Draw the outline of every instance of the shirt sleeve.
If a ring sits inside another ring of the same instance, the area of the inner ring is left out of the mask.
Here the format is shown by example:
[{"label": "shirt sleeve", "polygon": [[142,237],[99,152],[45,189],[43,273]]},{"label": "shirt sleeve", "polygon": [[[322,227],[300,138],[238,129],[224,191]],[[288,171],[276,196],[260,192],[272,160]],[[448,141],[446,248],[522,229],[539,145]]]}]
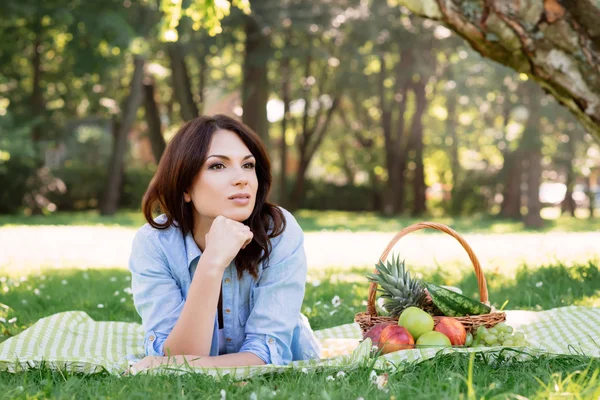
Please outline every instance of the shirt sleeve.
[{"label": "shirt sleeve", "polygon": [[142,320],[142,325],[145,333],[144,344],[146,355],[164,356],[163,347],[166,339],[180,316],[184,304],[184,300],[179,286],[172,275],[165,254],[157,247],[156,236],[139,230],[134,238],[129,262],[129,266],[132,276],[132,293],[135,307]]},{"label": "shirt sleeve", "polygon": [[298,322],[305,291],[307,264],[304,246],[304,235],[296,220],[285,210],[287,225],[283,234],[274,239],[279,239],[273,247],[268,265],[264,267],[256,286],[253,290],[254,305],[251,311],[246,324],[246,337],[239,352],[250,352],[256,355],[267,364],[286,365],[292,361],[292,352],[291,348],[293,332]]}]

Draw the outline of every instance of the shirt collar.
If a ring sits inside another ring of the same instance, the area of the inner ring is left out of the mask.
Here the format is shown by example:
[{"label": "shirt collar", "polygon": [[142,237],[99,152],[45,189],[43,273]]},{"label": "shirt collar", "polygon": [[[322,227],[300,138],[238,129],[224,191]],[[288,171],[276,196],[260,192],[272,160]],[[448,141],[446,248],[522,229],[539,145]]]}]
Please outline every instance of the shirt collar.
[{"label": "shirt collar", "polygon": [[192,262],[197,258],[201,256],[202,253],[195,241],[191,232],[188,232],[185,238],[186,252],[188,269],[190,267]]}]

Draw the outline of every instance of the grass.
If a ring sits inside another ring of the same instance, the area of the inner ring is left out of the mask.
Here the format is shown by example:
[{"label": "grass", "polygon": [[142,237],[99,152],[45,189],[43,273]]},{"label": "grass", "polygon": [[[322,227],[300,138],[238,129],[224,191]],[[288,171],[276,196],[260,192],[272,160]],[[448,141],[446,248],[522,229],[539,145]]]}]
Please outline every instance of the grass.
[{"label": "grass", "polygon": [[[409,398],[424,399],[489,398],[581,398],[598,399],[600,361],[580,356],[538,357],[520,363],[490,363],[480,357],[473,359],[472,375],[469,375],[469,359],[463,355],[453,354],[433,358],[419,364],[409,365],[400,373],[390,374],[386,385],[380,389],[371,379],[372,369],[367,367],[345,372],[344,376],[330,373],[304,373],[297,371],[256,377],[243,382],[234,382],[228,379],[218,382],[212,378],[200,375],[151,377],[142,375],[123,379],[103,374],[88,376],[55,371],[43,368],[16,374],[0,373],[0,397],[13,398],[150,398],[204,398],[209,399],[236,398],[244,399],[295,398],[352,399]],[[120,268],[104,269],[48,269],[22,276],[14,275],[0,277],[0,299],[8,308],[0,306],[0,316],[11,323],[0,323],[0,342],[20,332],[42,317],[65,310],[83,310],[96,320],[139,321],[128,289],[130,284],[128,271]],[[568,304],[600,306],[600,270],[597,264],[590,262],[569,267],[559,263],[541,266],[522,266],[513,277],[496,270],[487,276],[492,302],[497,306],[509,299],[508,309],[545,309]],[[315,330],[351,322],[356,312],[365,310],[368,286],[364,277],[366,269],[328,269],[311,272],[302,310],[308,317]],[[457,285],[467,294],[474,295],[477,285],[470,270],[459,270],[450,274],[439,269],[416,271],[428,280],[438,283]],[[337,295],[341,304],[336,307],[332,301]]]},{"label": "grass", "polygon": [[[455,218],[426,216],[418,218],[404,217],[388,217],[372,212],[356,212],[300,210],[294,214],[305,232],[327,231],[374,232],[396,232],[409,225],[421,221],[430,220],[446,224],[463,233],[516,233],[525,231],[534,232],[587,232],[600,230],[600,218],[588,219],[590,218],[557,217],[555,210],[548,209],[542,214],[548,216],[543,227],[539,229],[525,229],[523,222],[484,216],[474,216]],[[96,211],[84,211],[82,212],[58,212],[50,216],[38,215],[31,216],[17,215],[0,215],[0,227],[52,225],[74,226],[89,225],[118,226],[136,228],[146,223],[140,211],[120,211],[113,216],[106,217],[102,216]]]}]

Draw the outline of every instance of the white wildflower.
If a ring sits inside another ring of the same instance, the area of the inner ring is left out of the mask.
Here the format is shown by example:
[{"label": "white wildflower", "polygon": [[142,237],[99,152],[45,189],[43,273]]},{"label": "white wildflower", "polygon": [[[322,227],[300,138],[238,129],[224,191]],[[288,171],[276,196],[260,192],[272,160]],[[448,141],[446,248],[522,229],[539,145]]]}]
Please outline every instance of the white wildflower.
[{"label": "white wildflower", "polygon": [[40,278],[42,280],[46,280],[46,276],[45,275],[41,275]]},{"label": "white wildflower", "polygon": [[1,276],[3,277],[0,277],[0,282],[3,283],[7,281],[7,278],[5,276]]},{"label": "white wildflower", "polygon": [[372,383],[376,383],[377,381],[378,376],[376,372],[373,369],[370,374],[370,380]]},{"label": "white wildflower", "polygon": [[27,277],[25,276],[21,276],[20,279],[21,282],[25,282],[27,279]]},{"label": "white wildflower", "polygon": [[24,299],[20,302],[23,302],[21,303],[25,305],[28,304],[28,301],[25,299]]},{"label": "white wildflower", "polygon": [[111,277],[110,280],[112,282],[116,282],[117,280],[117,278],[115,277]]},{"label": "white wildflower", "polygon": [[226,391],[223,389],[222,388],[220,392],[221,400],[225,400],[226,398]]},{"label": "white wildflower", "polygon": [[336,312],[337,314],[337,310],[333,310],[328,314],[331,316],[335,314]]},{"label": "white wildflower", "polygon": [[386,373],[384,373],[377,378],[377,388],[386,392],[388,391],[388,389],[384,387],[387,385],[388,381],[388,374]]},{"label": "white wildflower", "polygon": [[41,284],[40,283],[39,288],[42,289],[46,288],[46,285],[45,284]]},{"label": "white wildflower", "polygon": [[104,308],[104,304],[98,304],[97,307],[100,308]]},{"label": "white wildflower", "polygon": [[308,369],[305,367],[304,366],[301,370],[301,372],[306,373],[308,373]]},{"label": "white wildflower", "polygon": [[123,303],[127,300],[125,298],[121,298],[120,301],[122,303]]},{"label": "white wildflower", "polygon": [[539,282],[537,282],[535,286],[538,288],[542,287],[543,286],[543,282],[541,281]]},{"label": "white wildflower", "polygon": [[339,371],[336,375],[337,378],[340,378],[345,377],[346,374],[345,373],[342,369],[341,371]]},{"label": "white wildflower", "polygon": [[12,318],[7,321],[9,324],[11,324],[17,321],[17,318],[15,317]]},{"label": "white wildflower", "polygon": [[365,300],[363,300],[361,304],[363,306],[367,306],[368,304],[369,303]]},{"label": "white wildflower", "polygon": [[3,289],[3,290],[6,294],[9,290],[8,286],[5,286]]},{"label": "white wildflower", "polygon": [[257,398],[258,398],[256,393],[254,392],[252,392],[249,397],[250,400],[257,400]]},{"label": "white wildflower", "polygon": [[326,379],[326,381],[332,381],[336,379],[334,377],[330,375],[331,376],[327,376]]},{"label": "white wildflower", "polygon": [[67,285],[68,283],[68,281],[64,279],[60,282],[64,285]]},{"label": "white wildflower", "polygon": [[128,294],[132,294],[132,292],[131,288],[127,287],[123,289],[123,292]]},{"label": "white wildflower", "polygon": [[131,279],[131,277],[130,276],[126,276],[124,280],[126,281],[130,281]]},{"label": "white wildflower", "polygon": [[35,290],[34,288],[34,294],[39,296],[40,295],[40,291],[37,287]]},{"label": "white wildflower", "polygon": [[337,295],[335,295],[332,299],[332,304],[334,307],[338,307],[341,303],[340,297]]},{"label": "white wildflower", "polygon": [[6,323],[7,322],[5,318],[1,317],[0,318],[0,322],[2,323]]},{"label": "white wildflower", "polygon": [[118,296],[120,294],[120,290],[119,292],[118,290],[114,292],[114,296]]},{"label": "white wildflower", "polygon": [[312,283],[313,287],[317,287],[321,284],[320,280],[313,280]]}]

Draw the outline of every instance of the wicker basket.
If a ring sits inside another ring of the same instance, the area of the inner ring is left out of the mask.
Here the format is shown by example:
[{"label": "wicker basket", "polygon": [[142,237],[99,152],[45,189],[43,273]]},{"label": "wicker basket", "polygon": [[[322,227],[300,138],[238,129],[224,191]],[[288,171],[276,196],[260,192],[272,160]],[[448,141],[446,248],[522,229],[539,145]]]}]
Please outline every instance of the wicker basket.
[{"label": "wicker basket", "polygon": [[[477,278],[480,295],[480,301],[489,305],[486,280],[478,260],[471,248],[463,238],[455,231],[449,227],[440,223],[428,222],[423,222],[414,224],[403,229],[392,238],[380,258],[380,261],[385,262],[391,250],[402,237],[412,232],[427,228],[435,229],[448,234],[455,238],[462,246],[466,251],[472,263]],[[356,314],[354,321],[360,325],[363,334],[371,328],[375,324],[384,322],[397,324],[398,318],[383,316],[378,316],[375,305],[377,288],[377,283],[371,281],[368,296],[367,311]],[[475,327],[483,325],[489,328],[505,320],[506,316],[504,312],[491,312],[493,313],[472,316],[456,317],[449,317],[459,321],[464,325],[467,331],[471,331]],[[441,316],[433,316],[436,325]]]}]

